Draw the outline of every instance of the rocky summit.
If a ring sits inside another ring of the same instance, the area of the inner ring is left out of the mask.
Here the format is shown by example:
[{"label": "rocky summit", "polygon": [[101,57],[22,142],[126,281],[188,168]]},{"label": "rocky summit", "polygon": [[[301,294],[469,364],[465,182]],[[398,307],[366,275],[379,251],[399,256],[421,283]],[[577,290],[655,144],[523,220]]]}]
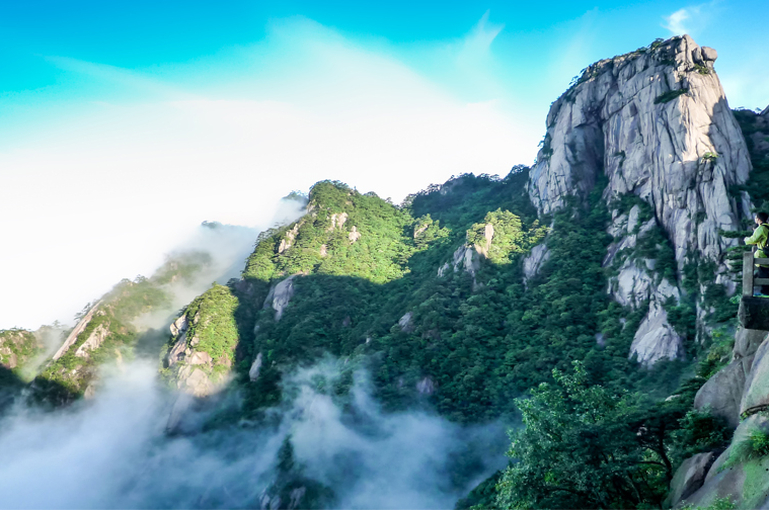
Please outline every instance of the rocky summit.
[{"label": "rocky summit", "polygon": [[[5,390],[0,412],[29,405],[55,411],[104,394],[108,370],[130,372],[134,359],[152,363],[163,383],[162,436],[152,444],[184,449],[193,444],[208,456],[224,438],[236,437],[253,450],[227,449],[234,466],[251,466],[229,485],[208,480],[170,492],[191,507],[319,508],[358,507],[382,465],[412,458],[433,444],[424,430],[446,439],[446,451],[428,451],[442,462],[435,475],[415,477],[416,492],[437,493],[460,508],[647,508],[694,504],[712,508],[767,506],[769,332],[742,327],[738,319],[744,246],[755,212],[769,208],[769,111],[731,110],[715,70],[717,52],[684,36],[665,40],[588,66],[550,107],[540,151],[532,168],[517,164],[506,176],[463,174],[415,193],[399,205],[333,180],[317,182],[307,193],[295,192],[284,199],[303,211],[299,218],[260,233],[238,279],[221,278],[206,253],[176,254],[152,276],[120,281],[109,293],[85,307],[73,329],[0,331],[0,382]],[[145,471],[138,470],[120,487],[132,487]],[[126,507],[153,503],[125,496]],[[373,452],[390,461],[365,464]],[[509,427],[513,442],[494,432]],[[253,451],[259,451],[259,475],[255,474]]]}]

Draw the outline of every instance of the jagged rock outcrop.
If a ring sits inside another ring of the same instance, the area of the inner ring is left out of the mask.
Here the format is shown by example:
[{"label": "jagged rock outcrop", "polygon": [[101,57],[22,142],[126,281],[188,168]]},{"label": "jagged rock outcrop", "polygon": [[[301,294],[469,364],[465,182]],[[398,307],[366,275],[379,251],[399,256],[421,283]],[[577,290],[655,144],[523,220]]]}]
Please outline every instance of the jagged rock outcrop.
[{"label": "jagged rock outcrop", "polygon": [[[656,225],[672,243],[679,279],[684,265],[695,256],[716,262],[718,275],[727,272],[723,257],[726,248],[736,245],[736,240],[722,237],[718,231],[738,230],[745,208],[729,192],[730,188],[746,182],[751,166],[747,149],[714,70],[715,50],[700,47],[688,36],[674,38],[625,55],[600,61],[587,68],[577,83],[553,103],[547,118],[547,133],[528,184],[529,196],[541,214],[563,208],[567,195],[585,199],[603,173],[609,180],[602,194],[615,220],[611,230],[624,220],[630,226],[634,223],[618,209],[619,197],[633,194],[651,207],[652,217],[644,225]],[[642,326],[646,338],[636,336],[634,345],[652,347],[653,340],[667,344],[665,348],[634,352],[651,363],[663,353],[667,356],[684,355],[671,335],[659,333],[672,330],[660,310],[662,303],[668,296],[656,295],[656,290],[651,294],[648,315]],[[609,290],[619,302],[642,302],[649,293],[654,265],[625,262]],[[633,236],[639,235],[634,226],[623,233],[617,232],[606,262],[611,264],[617,252],[634,244]],[[734,291],[728,278],[720,277],[718,281]],[[698,308],[698,319],[708,312]]]},{"label": "jagged rock outcrop", "polygon": [[258,380],[263,362],[263,356],[262,352],[259,352],[253,363],[249,370],[249,377],[250,381],[254,381]]},{"label": "jagged rock outcrop", "polygon": [[279,321],[294,294],[294,279],[299,275],[291,275],[270,288],[268,295],[265,300],[263,307],[264,309],[271,307],[275,310],[275,320]]},{"label": "jagged rock outcrop", "polygon": [[551,253],[545,244],[541,244],[534,247],[529,254],[525,257],[523,262],[524,280],[524,284],[527,284],[529,280],[539,273],[540,268],[550,259]]},{"label": "jagged rock outcrop", "polygon": [[20,329],[13,329],[9,330],[0,330],[0,366],[12,370],[22,367],[43,350],[43,345],[39,336],[39,333]]},{"label": "jagged rock outcrop", "polygon": [[661,359],[682,359],[685,355],[682,340],[667,320],[667,312],[658,302],[652,302],[648,312],[638,329],[631,345],[631,355],[637,355],[637,360],[648,367]]},{"label": "jagged rock outcrop", "polygon": [[399,319],[398,324],[402,331],[409,333],[414,331],[413,318],[413,312],[407,312]]},{"label": "jagged rock outcrop", "polygon": [[167,346],[164,375],[182,392],[197,397],[206,397],[214,393],[228,381],[235,360],[235,353],[239,340],[239,332],[234,317],[234,312],[240,302],[228,286],[215,285],[190,303],[180,316],[170,326],[172,337]]},{"label": "jagged rock outcrop", "polygon": [[78,336],[82,333],[91,321],[98,310],[102,302],[100,301],[93,305],[90,309],[80,320],[74,329],[70,333],[63,344],[56,352],[53,357],[54,361],[59,359],[77,340]]},{"label": "jagged rock outcrop", "polygon": [[86,340],[78,347],[74,354],[76,357],[87,357],[91,351],[97,350],[109,335],[109,328],[104,324],[99,324],[90,334]]}]

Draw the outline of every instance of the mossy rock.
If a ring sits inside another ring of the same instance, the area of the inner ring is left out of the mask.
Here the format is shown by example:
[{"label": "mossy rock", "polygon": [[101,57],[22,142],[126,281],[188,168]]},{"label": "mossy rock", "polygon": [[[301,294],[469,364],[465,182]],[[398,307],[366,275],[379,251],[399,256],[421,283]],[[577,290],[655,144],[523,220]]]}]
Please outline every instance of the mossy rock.
[{"label": "mossy rock", "polygon": [[760,410],[769,408],[769,341],[765,340],[761,344],[756,352],[751,369],[745,383],[745,390],[742,397],[740,409],[741,415],[750,414]]}]

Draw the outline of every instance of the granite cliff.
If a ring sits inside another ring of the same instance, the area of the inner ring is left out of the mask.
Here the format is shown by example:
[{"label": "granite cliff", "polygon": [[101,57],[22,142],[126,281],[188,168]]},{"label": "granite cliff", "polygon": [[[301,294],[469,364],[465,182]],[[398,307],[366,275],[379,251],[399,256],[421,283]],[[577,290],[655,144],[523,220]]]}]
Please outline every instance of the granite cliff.
[{"label": "granite cliff", "polygon": [[[548,214],[566,206],[569,196],[582,200],[600,183],[603,199],[611,211],[612,221],[608,231],[614,237],[603,264],[616,269],[608,290],[619,304],[647,310],[630,351],[648,366],[661,359],[681,359],[685,356],[683,341],[668,320],[665,303],[678,302],[686,291],[684,284],[686,265],[713,262],[716,280],[730,295],[734,290],[724,258],[727,249],[737,244],[735,239],[724,237],[721,232],[741,230],[741,219],[750,216],[751,201],[746,192],[736,195],[731,190],[747,181],[751,167],[747,147],[729,106],[713,66],[717,53],[711,48],[698,46],[688,35],[656,43],[631,53],[597,62],[587,68],[572,87],[553,103],[547,118],[547,131],[528,185],[529,196],[541,214]],[[661,261],[656,253],[638,256],[637,248],[641,238],[662,235],[673,247],[674,271],[660,272]],[[699,323],[712,311],[700,301],[696,312]]]}]

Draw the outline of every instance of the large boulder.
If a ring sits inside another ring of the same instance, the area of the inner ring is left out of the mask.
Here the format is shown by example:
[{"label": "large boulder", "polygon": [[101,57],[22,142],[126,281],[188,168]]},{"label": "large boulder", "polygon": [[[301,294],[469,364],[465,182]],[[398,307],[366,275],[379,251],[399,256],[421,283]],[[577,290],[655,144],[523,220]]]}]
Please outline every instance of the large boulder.
[{"label": "large boulder", "polygon": [[746,380],[751,368],[752,356],[734,361],[716,373],[700,388],[695,397],[694,404],[695,409],[702,410],[708,410],[715,416],[724,418],[731,427],[735,428],[739,425],[740,407]]},{"label": "large boulder", "polygon": [[665,502],[665,507],[673,507],[683,499],[688,497],[700,488],[703,484],[708,471],[718,456],[714,452],[707,452],[698,454],[684,461],[676,471],[671,484],[671,489],[668,497]]},{"label": "large boulder", "polygon": [[735,360],[742,358],[748,357],[753,355],[769,333],[769,331],[750,329],[739,327],[735,335],[735,341],[733,351],[733,356]]},{"label": "large boulder", "polygon": [[769,339],[762,342],[755,354],[751,369],[745,383],[745,389],[741,401],[740,413],[751,414],[762,410],[769,409]]},{"label": "large boulder", "polygon": [[739,508],[766,508],[769,501],[769,457],[760,457],[749,447],[752,435],[757,431],[769,434],[769,418],[757,413],[742,421],[735,431],[731,444],[716,460],[709,469],[702,487],[684,500],[682,504],[703,507],[711,506],[717,499],[728,499]]}]

